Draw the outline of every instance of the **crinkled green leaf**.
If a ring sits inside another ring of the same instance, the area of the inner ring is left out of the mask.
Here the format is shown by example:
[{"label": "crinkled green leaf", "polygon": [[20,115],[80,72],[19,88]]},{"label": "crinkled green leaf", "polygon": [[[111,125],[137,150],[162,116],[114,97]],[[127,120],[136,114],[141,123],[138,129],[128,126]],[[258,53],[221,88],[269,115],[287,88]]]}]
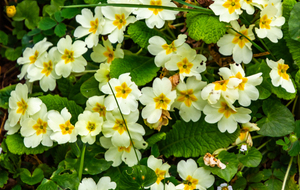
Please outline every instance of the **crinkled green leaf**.
[{"label": "crinkled green leaf", "polygon": [[20,155],[25,154],[29,155],[30,154],[40,154],[47,150],[51,148],[52,147],[47,147],[40,144],[35,148],[28,148],[24,145],[23,138],[20,134],[14,134],[12,135],[8,135],[6,138],[6,142],[8,149],[11,153]]},{"label": "crinkled green leaf", "polygon": [[193,39],[197,41],[202,40],[206,43],[208,44],[213,43],[217,43],[218,40],[224,35],[227,30],[226,23],[222,22],[220,22],[218,17],[216,16],[193,13],[188,13],[187,19],[188,35]]},{"label": "crinkled green leaf", "polygon": [[248,152],[246,155],[242,154],[238,154],[238,158],[241,163],[245,166],[250,167],[257,167],[260,163],[262,159],[262,155],[256,148],[252,147]]},{"label": "crinkled green leaf", "polygon": [[36,1],[26,0],[25,0],[20,3],[17,4],[16,9],[16,13],[14,17],[13,16],[13,20],[17,21],[21,21],[25,19],[25,24],[27,28],[32,29],[36,27],[40,19],[39,14],[39,7]]},{"label": "crinkled green leaf", "polygon": [[110,74],[111,78],[118,78],[121,74],[130,72],[131,79],[136,85],[141,86],[142,86],[152,81],[153,78],[157,76],[157,73],[160,68],[155,66],[154,61],[154,59],[152,58],[140,56],[132,55],[124,55],[126,56],[122,59],[114,59],[110,67]]},{"label": "crinkled green leaf", "polygon": [[282,185],[282,181],[279,180],[275,178],[272,178],[268,180],[263,184],[268,188],[265,190],[281,190]]},{"label": "crinkled green leaf", "polygon": [[16,85],[10,85],[12,86],[8,86],[0,90],[0,106],[1,108],[8,109],[8,105],[10,94],[13,90],[15,90]]},{"label": "crinkled green leaf", "polygon": [[295,88],[297,88],[297,91],[300,90],[300,71],[299,69],[295,76],[295,81],[296,85]]},{"label": "crinkled green leaf", "polygon": [[22,52],[22,47],[17,47],[16,49],[10,48],[6,49],[5,53],[5,57],[9,60],[14,61],[16,60],[21,56]]},{"label": "crinkled green leaf", "polygon": [[150,147],[157,143],[158,142],[165,139],[166,137],[166,133],[162,132],[159,132],[161,133],[157,133],[150,136],[152,137],[150,137],[146,140],[148,143],[148,147]]},{"label": "crinkled green leaf", "polygon": [[80,92],[83,93],[81,94],[87,98],[94,96],[99,96],[104,94],[99,90],[99,83],[94,77],[94,76],[84,82],[81,86],[80,88]]},{"label": "crinkled green leaf", "polygon": [[7,182],[9,178],[8,177],[8,173],[6,171],[2,170],[0,170],[0,188],[4,187],[4,186]]},{"label": "crinkled green leaf", "polygon": [[23,168],[21,170],[20,177],[23,182],[29,185],[34,185],[42,181],[44,177],[43,171],[39,168],[36,168],[32,174],[27,170],[29,169]]},{"label": "crinkled green leaf", "polygon": [[64,23],[60,23],[55,27],[54,31],[57,36],[60,37],[64,36],[66,33],[66,29],[67,31],[66,25]]},{"label": "crinkled green leaf", "polygon": [[296,40],[300,42],[300,27],[299,23],[300,17],[300,2],[299,2],[295,4],[295,5],[290,13],[290,17],[288,21],[289,31],[291,39]]},{"label": "crinkled green leaf", "polygon": [[71,117],[70,121],[73,125],[76,123],[78,115],[83,112],[83,109],[73,101],[71,99],[71,101],[66,98],[58,96],[59,95],[50,95],[51,94],[47,95],[38,97],[46,104],[48,110],[56,110],[60,112],[65,106],[71,114],[72,115],[72,119]]},{"label": "crinkled green leaf", "polygon": [[40,21],[38,25],[38,28],[42,30],[48,30],[52,28],[57,25],[57,22],[49,17],[43,17]]},{"label": "crinkled green leaf", "polygon": [[43,179],[42,183],[38,186],[37,190],[55,190],[53,189],[57,190],[61,190],[63,189],[59,187],[56,183],[51,180],[45,179]]},{"label": "crinkled green leaf", "polygon": [[80,182],[78,178],[78,176],[76,172],[75,172],[71,174],[66,173],[64,174],[55,175],[51,177],[51,180],[54,182],[59,186],[64,189],[74,189],[74,190],[78,189],[78,187]]},{"label": "crinkled green leaf", "polygon": [[299,190],[299,186],[295,180],[294,181],[294,176],[291,176],[287,181],[287,183],[285,189],[290,190]]},{"label": "crinkled green leaf", "polygon": [[221,133],[218,129],[217,124],[209,124],[205,121],[203,116],[199,121],[195,123],[191,121],[187,123],[179,120],[172,126],[174,128],[169,132],[168,132],[165,140],[159,142],[160,151],[164,156],[169,157],[173,155],[176,157],[186,157],[184,158],[193,157],[197,157],[201,155],[204,155],[208,152],[213,152],[217,149],[226,147],[235,141],[239,134],[239,130],[237,130],[232,134],[227,133],[229,132]]},{"label": "crinkled green leaf", "polygon": [[158,31],[154,29],[150,29],[145,23],[146,22],[138,21],[133,24],[130,24],[128,28],[128,33],[133,41],[139,45],[140,47],[145,48],[149,45],[149,39],[154,36],[159,36],[163,38],[165,37]]},{"label": "crinkled green leaf", "polygon": [[4,45],[7,45],[8,41],[8,35],[4,32],[1,30],[0,31],[0,43]]},{"label": "crinkled green leaf", "polygon": [[272,99],[268,99],[263,102],[263,111],[266,116],[257,122],[258,126],[260,129],[258,133],[265,136],[275,137],[279,137],[284,136],[294,131],[295,125],[294,117],[293,115],[288,108],[280,103],[280,101]]},{"label": "crinkled green leaf", "polygon": [[66,8],[62,10],[62,12],[61,16],[67,19],[70,19],[74,17],[79,14],[80,14],[80,9],[76,8]]}]

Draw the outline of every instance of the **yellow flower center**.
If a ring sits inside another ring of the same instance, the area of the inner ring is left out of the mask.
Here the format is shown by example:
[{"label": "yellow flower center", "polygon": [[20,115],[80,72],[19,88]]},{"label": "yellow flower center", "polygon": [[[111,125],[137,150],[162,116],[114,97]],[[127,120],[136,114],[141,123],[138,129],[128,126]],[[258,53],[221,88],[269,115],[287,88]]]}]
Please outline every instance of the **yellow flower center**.
[{"label": "yellow flower center", "polygon": [[240,48],[243,48],[248,41],[248,39],[244,37],[244,36],[248,37],[249,39],[248,32],[248,30],[244,30],[239,32],[241,33],[245,36],[240,35],[241,34],[236,33],[234,39],[233,38],[232,43],[237,44],[238,44]]},{"label": "yellow flower center", "polygon": [[132,146],[127,147],[127,148],[122,146],[120,147],[118,147],[118,151],[120,152],[125,151],[129,153],[130,153],[131,147]]},{"label": "yellow flower center", "polygon": [[240,90],[244,90],[245,86],[246,82],[247,83],[248,80],[245,76],[244,78],[240,72],[239,72],[235,75],[237,76],[232,76],[229,78],[237,78],[242,80],[242,81],[237,88]]},{"label": "yellow flower center", "polygon": [[20,114],[20,112],[23,116],[24,115],[28,107],[28,105],[22,97],[21,101],[17,102],[18,109],[17,109],[16,113]]},{"label": "yellow flower center", "polygon": [[70,51],[67,49],[65,49],[64,53],[61,58],[64,60],[65,60],[65,64],[67,64],[71,62],[74,62],[74,51]]},{"label": "yellow flower center", "polygon": [[36,121],[38,122],[34,125],[33,124],[33,129],[37,130],[36,131],[36,134],[39,135],[42,133],[44,134],[48,131],[46,130],[47,126],[47,122],[42,120],[40,118]]},{"label": "yellow flower center", "polygon": [[43,68],[44,67],[42,71],[41,72],[41,73],[46,75],[48,77],[51,73],[53,69],[53,64],[51,60],[47,63],[48,62],[44,62],[43,64]]},{"label": "yellow flower center", "polygon": [[167,55],[171,53],[176,51],[177,49],[174,44],[174,40],[170,45],[166,44],[162,45],[162,48],[167,51],[166,52]]},{"label": "yellow flower center", "polygon": [[230,80],[222,80],[224,81],[220,81],[214,82],[215,86],[216,87],[213,89],[218,90],[226,91],[227,89],[227,85],[229,81]]},{"label": "yellow flower center", "polygon": [[163,180],[166,173],[166,171],[164,170],[160,170],[158,167],[155,171],[157,178],[156,182],[158,185],[161,181],[162,180]]},{"label": "yellow flower center", "polygon": [[261,29],[270,29],[270,24],[272,21],[270,18],[269,20],[267,15],[264,15],[260,20],[260,21],[259,25]]},{"label": "yellow flower center", "polygon": [[123,26],[125,26],[127,22],[126,23],[125,15],[123,12],[122,15],[118,14],[115,14],[115,21],[113,21],[113,25],[118,26],[116,27],[120,30]]},{"label": "yellow flower center", "polygon": [[223,5],[223,7],[227,8],[230,14],[233,14],[231,13],[235,12],[236,9],[240,9],[241,7],[240,0],[227,0]]},{"label": "yellow flower center", "polygon": [[235,111],[228,106],[226,102],[221,102],[221,108],[219,108],[218,112],[221,113],[223,113],[226,118],[229,118],[231,114],[235,114],[237,112]]},{"label": "yellow flower center", "polygon": [[167,110],[167,108],[168,104],[172,101],[166,97],[162,92],[159,96],[154,98],[154,102],[156,103],[155,109],[162,109]]},{"label": "yellow flower center", "polygon": [[120,85],[122,86],[116,86],[115,89],[117,93],[116,92],[116,97],[118,98],[123,97],[121,98],[126,99],[128,95],[132,90],[132,89],[127,86],[126,82],[124,82]]},{"label": "yellow flower center", "polygon": [[184,182],[184,190],[192,190],[196,189],[196,185],[198,184],[198,179],[196,179],[192,178],[189,174],[188,176]]},{"label": "yellow flower center", "polygon": [[185,91],[180,91],[180,93],[179,91],[180,95],[177,100],[178,101],[180,102],[184,102],[187,107],[190,107],[193,101],[194,102],[198,100],[194,94],[193,93],[193,89],[189,89]]},{"label": "yellow flower center", "polygon": [[90,21],[91,29],[90,27],[89,32],[91,32],[95,34],[98,28],[99,22],[97,17],[95,20],[96,21]]},{"label": "yellow flower center", "polygon": [[228,190],[228,186],[224,187],[222,187],[222,190]]},{"label": "yellow flower center", "polygon": [[35,63],[36,59],[37,60],[39,54],[40,53],[36,50],[34,54],[35,55],[33,55],[29,57],[30,63],[31,64]]},{"label": "yellow flower center", "polygon": [[193,63],[189,62],[187,58],[183,58],[185,59],[182,59],[182,61],[177,63],[178,69],[179,67],[179,72],[180,74],[184,73],[188,74],[190,73],[190,69],[193,67]]},{"label": "yellow flower center", "polygon": [[125,131],[127,131],[126,124],[125,125],[126,119],[125,122],[123,120],[117,119],[115,121],[115,125],[113,126],[113,130],[118,131],[121,136]]},{"label": "yellow flower center", "polygon": [[92,122],[88,122],[87,126],[86,127],[89,131],[90,132],[94,131],[96,128],[96,123]]},{"label": "yellow flower center", "polygon": [[[160,0],[150,0],[150,5],[154,5],[161,6],[162,5],[162,1]],[[156,15],[161,11],[164,9],[150,8],[148,8],[149,10],[153,12],[154,15]]]},{"label": "yellow flower center", "polygon": [[278,70],[278,72],[279,76],[286,80],[289,80],[289,76],[286,72],[289,67],[287,64],[281,64],[279,63],[277,68]]},{"label": "yellow flower center", "polygon": [[103,54],[106,58],[107,56],[107,63],[111,63],[114,59],[114,51],[112,50],[108,47],[107,48],[107,52],[106,50]]},{"label": "yellow flower center", "polygon": [[16,14],[16,9],[14,5],[10,6],[6,6],[6,12],[7,16],[11,18],[12,17]]},{"label": "yellow flower center", "polygon": [[63,135],[70,134],[71,134],[74,128],[74,127],[70,122],[70,120],[69,120],[64,123],[66,124],[60,124],[59,126]]},{"label": "yellow flower center", "polygon": [[94,108],[93,106],[92,110],[95,112],[98,112],[100,116],[105,117],[106,113],[106,107],[105,106],[100,104],[97,102],[95,106]]}]

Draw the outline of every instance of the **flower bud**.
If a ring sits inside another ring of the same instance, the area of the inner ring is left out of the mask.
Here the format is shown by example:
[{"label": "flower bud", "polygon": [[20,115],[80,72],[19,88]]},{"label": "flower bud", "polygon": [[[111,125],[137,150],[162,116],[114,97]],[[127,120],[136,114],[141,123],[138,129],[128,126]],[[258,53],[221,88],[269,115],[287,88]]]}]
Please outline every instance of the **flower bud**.
[{"label": "flower bud", "polygon": [[14,5],[10,6],[6,6],[6,10],[7,16],[11,18],[12,17],[16,14],[16,9]]}]

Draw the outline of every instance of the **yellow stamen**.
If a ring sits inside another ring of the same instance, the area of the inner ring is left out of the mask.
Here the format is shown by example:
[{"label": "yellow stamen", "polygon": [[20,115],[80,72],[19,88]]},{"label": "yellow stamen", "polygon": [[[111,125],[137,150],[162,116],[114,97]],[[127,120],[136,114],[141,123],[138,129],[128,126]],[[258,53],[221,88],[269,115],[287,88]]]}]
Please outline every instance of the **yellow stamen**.
[{"label": "yellow stamen", "polygon": [[218,90],[226,91],[227,89],[227,85],[229,81],[230,80],[222,80],[224,81],[220,81],[214,82],[215,86],[216,87],[213,89]]},{"label": "yellow stamen", "polygon": [[70,134],[71,134],[74,128],[74,127],[70,122],[70,120],[69,120],[64,123],[66,124],[60,124],[59,126],[63,135]]},{"label": "yellow stamen", "polygon": [[223,113],[226,118],[229,118],[231,114],[235,114],[237,112],[235,111],[228,106],[226,102],[221,102],[221,108],[219,108],[218,112],[221,113]]},{"label": "yellow stamen", "polygon": [[64,60],[65,60],[65,64],[67,64],[71,62],[74,62],[75,58],[74,60],[74,51],[70,51],[67,49],[65,49],[64,53],[61,58]]},{"label": "yellow stamen", "polygon": [[162,180],[165,178],[166,172],[165,170],[160,170],[158,167],[155,171],[157,178],[156,182],[158,185],[161,181]]},{"label": "yellow stamen", "polygon": [[156,103],[155,109],[162,109],[167,110],[167,108],[168,104],[172,101],[166,97],[162,92],[159,96],[154,98],[154,102]]},{"label": "yellow stamen", "polygon": [[113,25],[118,26],[116,27],[120,30],[123,26],[125,26],[127,22],[126,23],[125,15],[123,12],[122,15],[118,14],[115,14],[115,21],[113,21]]},{"label": "yellow stamen", "polygon": [[279,63],[277,68],[278,70],[278,72],[279,76],[286,80],[289,80],[289,76],[286,72],[289,67],[287,64],[281,64]]},{"label": "yellow stamen", "polygon": [[36,59],[37,60],[39,54],[40,53],[36,50],[34,54],[35,55],[33,55],[29,57],[30,63],[31,64],[35,63]]},{"label": "yellow stamen", "polygon": [[198,184],[198,179],[192,178],[189,174],[188,176],[184,182],[184,190],[192,190],[196,189],[196,185]]},{"label": "yellow stamen", "polygon": [[260,29],[270,29],[270,24],[272,21],[270,18],[269,20],[267,15],[264,15],[260,20],[260,24],[259,22]]},{"label": "yellow stamen", "polygon": [[189,74],[192,67],[193,67],[193,63],[189,62],[187,58],[183,58],[185,59],[182,59],[182,61],[177,63],[178,69],[179,67],[179,72],[180,74],[183,73]]},{"label": "yellow stamen", "polygon": [[106,58],[107,56],[107,63],[111,63],[114,59],[114,51],[112,50],[108,47],[107,48],[107,52],[106,50],[103,54]]},{"label": "yellow stamen", "polygon": [[[237,44],[238,44],[240,48],[243,48],[248,41],[249,43],[248,39],[247,39],[248,38],[249,38],[248,34],[248,30],[239,31],[244,35],[244,36],[243,36],[239,34],[237,32],[235,35],[234,40],[233,38],[232,43]],[[246,36],[247,38],[244,38],[246,37],[243,37]]]},{"label": "yellow stamen", "polygon": [[129,153],[130,153],[131,147],[132,146],[127,147],[127,148],[122,146],[120,147],[118,147],[118,151],[120,152],[125,151]]},{"label": "yellow stamen", "polygon": [[21,113],[23,115],[25,115],[25,113],[28,107],[28,105],[22,97],[21,101],[17,102],[18,109],[17,109],[16,113],[20,114]]},{"label": "yellow stamen", "polygon": [[[160,0],[150,0],[150,5],[153,5],[162,6],[162,1]],[[148,8],[149,10],[153,12],[154,15],[156,15],[161,11],[164,9],[150,8]]]},{"label": "yellow stamen", "polygon": [[121,98],[126,99],[128,95],[132,90],[132,89],[127,86],[126,82],[124,82],[120,85],[122,86],[116,86],[115,89],[117,93],[116,92],[116,97],[118,98],[123,97]]},{"label": "yellow stamen", "polygon": [[167,55],[173,52],[177,51],[177,49],[174,44],[174,40],[170,45],[166,44],[162,45],[162,48],[167,51],[166,52]]},{"label": "yellow stamen", "polygon": [[193,93],[193,89],[189,89],[185,91],[180,91],[180,93],[179,91],[180,95],[177,100],[178,101],[180,102],[184,102],[187,107],[190,107],[193,101],[194,102],[198,100],[194,94]]},{"label": "yellow stamen", "polygon": [[105,106],[100,104],[97,102],[95,106],[94,108],[93,106],[92,110],[95,112],[98,112],[100,116],[105,117],[106,113],[106,107]]},{"label": "yellow stamen", "polygon": [[95,34],[98,28],[99,22],[97,17],[95,20],[96,21],[90,21],[91,29],[90,27],[89,32],[91,32]]},{"label": "yellow stamen", "polygon": [[125,119],[125,122],[123,120],[117,119],[115,121],[115,125],[113,126],[113,130],[114,130],[118,131],[121,136],[125,131],[127,131],[125,123],[127,121]]},{"label": "yellow stamen", "polygon": [[37,130],[36,131],[36,134],[39,135],[43,133],[44,135],[47,131],[47,122],[45,122],[39,118],[37,121],[37,122],[34,126],[33,124],[33,129]]},{"label": "yellow stamen", "polygon": [[227,0],[223,5],[223,7],[227,8],[229,13],[230,14],[234,13],[236,9],[240,9],[241,7],[240,0]]},{"label": "yellow stamen", "polygon": [[41,73],[46,75],[48,77],[51,73],[53,69],[53,64],[51,60],[47,63],[48,62],[44,62],[43,64],[43,68],[44,67],[42,71],[41,72]]}]

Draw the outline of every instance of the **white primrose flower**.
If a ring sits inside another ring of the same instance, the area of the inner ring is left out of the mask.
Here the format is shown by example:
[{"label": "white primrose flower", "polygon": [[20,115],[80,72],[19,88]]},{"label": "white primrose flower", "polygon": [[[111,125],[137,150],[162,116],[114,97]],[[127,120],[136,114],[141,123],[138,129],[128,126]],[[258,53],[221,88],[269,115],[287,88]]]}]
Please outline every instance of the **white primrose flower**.
[{"label": "white primrose flower", "polygon": [[277,62],[270,60],[267,57],[267,62],[268,66],[272,69],[269,75],[270,75],[272,84],[276,87],[280,86],[290,93],[295,93],[296,91],[292,81],[291,81],[290,77],[286,72],[289,67],[287,64],[284,64],[284,60],[282,59],[278,60]]},{"label": "white primrose flower", "polygon": [[[112,166],[115,167],[119,166],[122,162],[126,163],[129,167],[136,165],[141,158],[141,152],[137,149],[145,149],[147,146],[147,142],[143,140],[139,141],[135,139],[133,139],[134,146],[133,148],[132,144],[131,143],[129,147],[121,146],[114,146],[111,141],[111,138],[107,138],[103,136],[101,137],[100,138],[100,142],[103,147],[107,149],[109,149],[104,153],[105,160],[109,161],[113,161],[113,162]],[[134,150],[134,147],[137,148]],[[135,153],[136,150],[136,155]]]},{"label": "white primrose flower", "polygon": [[259,28],[256,27],[255,30],[256,33],[259,38],[263,38],[267,37],[268,39],[274,43],[278,43],[278,39],[281,39],[283,36],[283,34],[281,30],[281,26],[285,23],[285,18],[281,16],[279,17],[274,16],[277,14],[278,10],[275,6],[271,5],[269,5],[263,9],[260,13],[260,17]]},{"label": "white primrose flower", "polygon": [[145,87],[140,91],[142,91],[142,95],[139,100],[145,106],[142,111],[142,115],[143,119],[147,119],[147,122],[151,124],[156,123],[160,119],[162,114],[162,110],[170,110],[171,106],[174,101],[176,97],[176,92],[174,89],[172,92],[172,85],[169,79],[167,78],[156,78],[153,83],[153,88],[149,87]]},{"label": "white primrose flower", "polygon": [[[126,115],[128,115],[131,111],[135,111],[137,108],[138,104],[137,99],[141,96],[141,92],[140,91],[135,83],[131,81],[130,73],[125,73],[120,75],[118,79],[114,78],[110,79],[109,83],[103,86],[102,85],[101,91],[105,93],[105,94],[109,94],[109,96],[105,98],[105,100],[104,104],[107,110],[111,111],[115,109],[119,107],[118,106],[114,98],[114,97],[113,93],[114,93],[120,107],[122,113]],[[111,88],[110,88],[109,84],[111,85]],[[111,89],[112,88],[113,92],[112,93]]]},{"label": "white primrose flower", "polygon": [[57,144],[64,144],[68,142],[70,142],[71,143],[76,141],[77,139],[77,129],[70,123],[71,115],[67,108],[66,107],[61,110],[61,113],[55,110],[50,110],[48,113],[48,123],[49,127],[53,130],[53,132],[50,137],[53,140],[57,142],[59,143]]},{"label": "white primrose flower", "polygon": [[99,67],[100,67],[96,72],[94,75],[95,79],[99,82],[99,88],[101,91],[102,86],[106,85],[110,79],[110,64],[108,63],[101,63]]},{"label": "white primrose flower", "polygon": [[242,62],[247,64],[248,63],[252,60],[253,55],[251,45],[252,47],[252,43],[247,39],[253,40],[256,38],[255,37],[252,31],[254,25],[250,25],[248,29],[247,29],[244,24],[241,28],[237,21],[231,21],[230,23],[234,29],[241,33],[242,34],[247,37],[244,37],[231,29],[230,28],[227,32],[229,33],[221,37],[217,43],[217,44],[220,48],[219,47],[219,52],[224,55],[229,56],[229,55],[233,55],[233,60],[238,63]]},{"label": "white primrose flower", "polygon": [[[8,135],[14,134],[14,133],[18,132],[21,127],[20,122],[19,120],[15,125],[11,126],[10,123],[10,118],[8,118],[5,123],[4,125],[4,129],[6,130]],[[8,110],[8,113],[10,113],[10,107]]]},{"label": "white primrose flower", "polygon": [[49,147],[53,145],[53,141],[50,138],[51,133],[52,135],[52,130],[49,128],[47,120],[48,120],[47,115],[47,108],[45,104],[41,104],[41,108],[40,111],[28,118],[22,121],[21,124],[22,128],[21,129],[21,134],[24,138],[24,145],[28,148],[34,148],[41,144],[44,146],[48,146]]},{"label": "white primrose flower", "polygon": [[241,153],[242,152],[246,152],[248,149],[248,148],[247,144],[242,144],[240,148]]},{"label": "white primrose flower", "polygon": [[218,129],[223,133],[228,130],[228,133],[232,133],[236,130],[238,125],[237,122],[242,123],[246,123],[250,121],[251,117],[249,114],[251,113],[251,110],[246,108],[240,107],[241,108],[236,108],[232,105],[227,103],[224,99],[220,99],[216,104],[212,105],[208,104],[204,107],[203,112],[206,116],[205,117],[205,121],[212,124],[214,123],[218,123]]},{"label": "white primrose flower", "polygon": [[189,48],[189,45],[183,42],[185,42],[186,41],[187,35],[183,34],[179,34],[181,35],[178,35],[177,39],[172,42],[171,44],[167,44],[167,43],[162,37],[158,36],[154,36],[149,39],[149,44],[147,48],[149,52],[153,55],[155,55],[155,57],[154,61],[157,67],[165,67],[165,63],[170,60],[173,55],[177,53],[180,49],[180,48],[188,46]]},{"label": "white primrose flower", "polygon": [[101,12],[101,8],[100,7],[96,7],[94,13],[95,11],[95,13],[94,17],[92,11],[89,9],[85,8],[81,10],[81,15],[76,15],[76,21],[82,26],[79,26],[75,29],[74,34],[75,37],[80,38],[84,36],[88,35],[85,39],[85,44],[86,42],[88,48],[92,48],[92,47],[97,45],[99,41],[99,36],[102,32],[105,20],[104,19]]},{"label": "white primrose flower", "polygon": [[189,159],[186,161],[182,160],[178,163],[177,168],[178,173],[180,177],[184,180],[183,184],[176,185],[176,189],[181,190],[192,190],[196,189],[205,190],[213,185],[215,179],[214,177],[209,170],[207,170],[202,167],[197,168],[197,164],[193,159]]},{"label": "white primrose flower", "polygon": [[78,133],[81,137],[82,142],[85,143],[92,144],[95,142],[96,138],[97,135],[101,132],[103,123],[103,118],[99,116],[99,114],[95,112],[91,113],[93,112],[87,110],[78,116],[78,120],[75,125],[75,128],[77,128]]},{"label": "white primrose flower", "polygon": [[48,90],[52,91],[55,89],[56,85],[56,80],[60,78],[56,73],[54,69],[57,62],[57,49],[58,48],[54,47],[50,49],[49,53],[45,52],[41,57],[41,58],[36,61],[35,65],[28,74],[29,82],[40,81],[39,83],[41,88],[44,92],[47,92]]},{"label": "white primrose flower", "polygon": [[87,50],[85,42],[79,40],[75,41],[72,45],[72,40],[70,36],[68,35],[67,34],[66,38],[62,38],[58,41],[57,45],[59,60],[55,67],[55,72],[56,70],[57,75],[61,76],[61,75],[65,78],[67,77],[73,72],[77,73],[82,72],[85,70],[85,66],[87,65],[87,61],[83,58],[82,54],[84,54]]},{"label": "white primrose flower", "polygon": [[127,9],[122,7],[110,7],[106,6],[108,7],[101,7],[102,12],[105,17],[105,24],[102,33],[104,35],[108,34],[108,38],[111,43],[115,43],[117,42],[122,43],[124,38],[124,32],[126,28],[130,23],[134,23],[137,19],[133,16],[129,16],[131,13],[131,9]]},{"label": "white primrose flower", "polygon": [[86,110],[93,112],[97,112],[99,115],[100,116],[104,119],[106,118],[106,107],[104,105],[104,97],[106,96],[102,95],[104,96],[93,96],[89,98],[88,99],[86,103],[86,107],[85,111]]},{"label": "white primrose flower", "polygon": [[15,90],[11,92],[9,100],[9,116],[8,114],[9,127],[14,127],[19,126],[16,124],[20,121],[21,122],[25,119],[34,114],[38,112],[41,108],[42,101],[38,98],[28,98],[28,88],[26,84],[23,84],[19,83],[18,85],[17,83]]},{"label": "white primrose flower", "polygon": [[238,99],[239,104],[243,106],[248,106],[251,104],[251,100],[257,100],[259,96],[259,92],[255,86],[259,85],[261,84],[263,79],[261,75],[263,74],[261,73],[257,73],[257,74],[246,77],[245,78],[245,73],[241,65],[237,63],[235,64],[230,64],[230,69],[225,67],[220,68],[219,73],[225,80],[235,77],[243,81],[237,86],[237,90],[239,94]]},{"label": "white primrose flower", "polygon": [[32,68],[37,60],[46,52],[49,47],[53,45],[53,44],[49,42],[48,43],[46,38],[45,38],[41,41],[40,41],[33,46],[35,47],[31,48],[27,47],[24,51],[23,53],[23,57],[21,57],[17,59],[17,63],[20,65],[23,65],[21,71],[21,72],[18,76],[19,79],[21,80]]},{"label": "white primrose flower", "polygon": [[221,183],[223,184],[219,184],[221,185],[217,187],[217,190],[233,190],[232,186],[227,184],[228,183]]},{"label": "white primrose flower", "polygon": [[[146,25],[150,28],[154,28],[154,26],[159,29],[163,27],[165,23],[166,20],[175,20],[176,18],[176,14],[180,13],[178,12],[180,11],[166,10],[167,9],[152,8],[144,9],[146,8],[141,8],[133,13],[137,15],[137,18],[138,20],[145,19],[145,21]],[[178,7],[170,0],[140,0],[141,3],[145,5],[168,6],[169,7]]]},{"label": "white primrose flower", "polygon": [[282,4],[281,0],[265,0],[263,6],[263,7],[267,7],[269,5],[276,6],[274,7],[278,10],[275,16],[276,17],[281,17],[282,15]]},{"label": "white primrose flower", "polygon": [[241,6],[242,4],[241,0],[215,0],[214,3],[209,6],[215,14],[221,16],[219,17],[220,21],[229,22],[233,20],[238,20],[240,14],[242,14]]},{"label": "white primrose flower", "polygon": [[261,130],[259,129],[261,128],[257,127],[257,124],[248,122],[243,124],[242,123],[242,128],[240,129],[240,133],[238,138],[236,139],[235,144],[237,145],[242,143],[245,142],[250,146],[254,145],[253,144],[253,143],[250,132],[255,131]]},{"label": "white primrose flower", "polygon": [[[115,146],[123,146],[126,148],[130,146],[130,137],[137,140],[142,141],[143,140],[143,136],[145,133],[143,126],[137,123],[139,116],[139,112],[140,111],[136,110],[132,112],[128,115],[124,115],[125,123],[118,109],[113,110],[115,111],[109,112],[107,113],[106,118],[107,119],[104,123],[102,132],[104,136],[108,138],[111,137],[112,144]],[[130,132],[130,136],[129,135]]]},{"label": "white primrose flower", "polygon": [[111,64],[110,63],[116,58],[124,58],[124,52],[121,48],[121,44],[118,44],[114,52],[113,47],[109,40],[104,40],[102,37],[103,45],[99,44],[97,46],[93,47],[93,51],[91,54],[91,59],[95,62],[99,63],[103,62]]},{"label": "white primrose flower", "polygon": [[187,122],[191,121],[195,122],[199,120],[201,115],[201,112],[206,104],[206,101],[203,100],[201,96],[201,90],[205,87],[207,83],[202,81],[198,81],[195,77],[191,77],[187,79],[186,83],[181,81],[176,87],[177,95],[177,97],[172,107],[175,107],[179,109],[179,113],[183,120]]},{"label": "white primrose flower", "polygon": [[171,182],[167,183],[169,184],[165,183],[165,185],[164,190],[176,190],[176,186]]},{"label": "white primrose flower", "polygon": [[167,177],[171,177],[170,176],[168,171],[171,166],[169,164],[165,163],[163,164],[161,159],[157,159],[152,155],[148,157],[147,163],[148,167],[152,169],[156,174],[157,178],[156,182],[150,186],[150,190],[164,190],[164,185],[161,181]]},{"label": "white primrose flower", "polygon": [[97,184],[95,182],[92,178],[83,178],[80,184],[79,185],[78,190],[108,190],[115,189],[117,185],[116,184],[115,182],[111,181],[110,177],[109,176],[105,176],[100,178]]}]

